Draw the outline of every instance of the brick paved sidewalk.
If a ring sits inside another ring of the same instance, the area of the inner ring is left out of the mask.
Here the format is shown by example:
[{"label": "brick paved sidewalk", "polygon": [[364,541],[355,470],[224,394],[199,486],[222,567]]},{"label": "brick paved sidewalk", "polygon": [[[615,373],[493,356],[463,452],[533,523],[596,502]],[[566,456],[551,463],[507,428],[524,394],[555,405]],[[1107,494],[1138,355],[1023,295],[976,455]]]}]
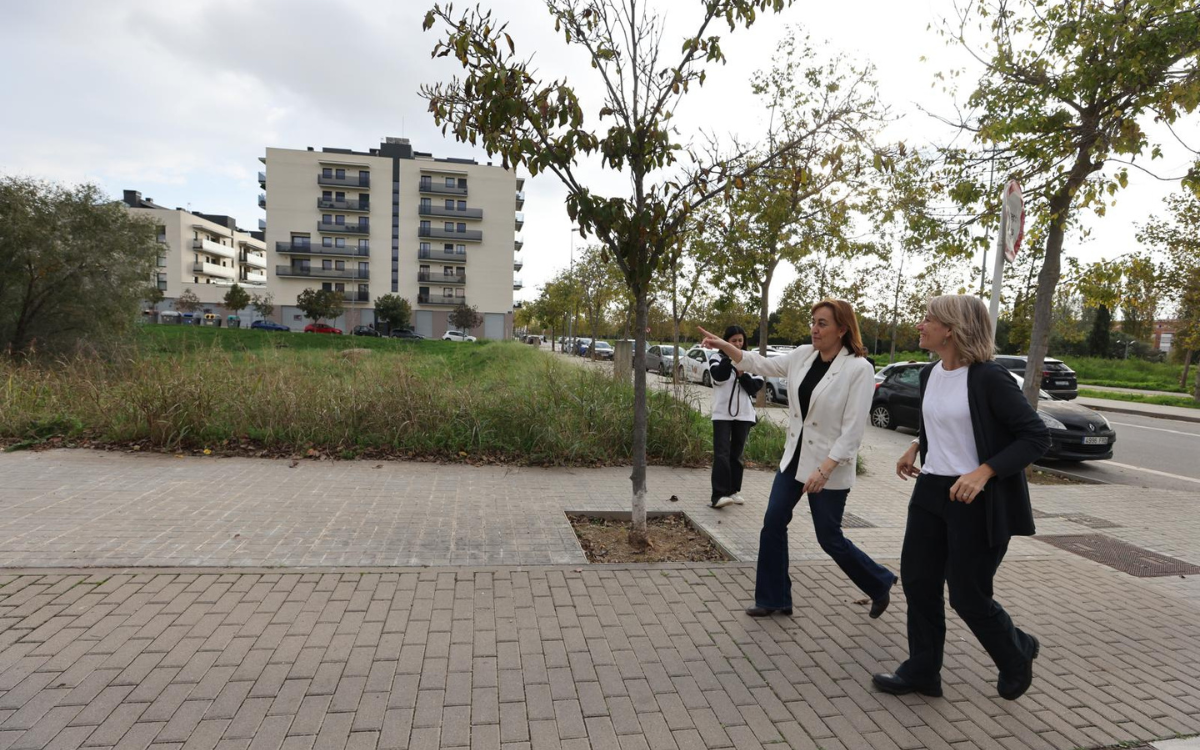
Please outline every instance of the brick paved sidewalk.
[{"label": "brick paved sidewalk", "polygon": [[796,565],[797,616],[757,621],[739,613],[753,585],[750,565],[607,568],[464,569],[423,571],[36,573],[0,575],[0,749],[100,747],[245,748],[748,748],[781,743],[794,748],[1057,748],[1092,747],[1200,732],[1200,610],[1114,571],[1068,558],[1007,562],[998,583],[1015,618],[1044,641],[1033,690],[1018,703],[999,700],[989,659],[953,617],[948,639],[944,699],[876,694],[867,685],[870,672],[894,665],[904,652],[903,601],[877,622],[852,602],[837,568],[820,562]]}]

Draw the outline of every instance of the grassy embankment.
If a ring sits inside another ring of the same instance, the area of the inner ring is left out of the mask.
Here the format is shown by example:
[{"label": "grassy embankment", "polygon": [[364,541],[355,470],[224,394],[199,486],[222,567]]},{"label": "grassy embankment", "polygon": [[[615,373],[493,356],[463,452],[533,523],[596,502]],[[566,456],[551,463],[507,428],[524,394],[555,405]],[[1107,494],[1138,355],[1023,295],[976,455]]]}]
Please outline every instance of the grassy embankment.
[{"label": "grassy embankment", "polygon": [[[284,455],[324,454],[344,458],[385,456],[545,465],[616,465],[629,463],[632,429],[632,387],[517,343],[410,342],[341,336],[147,325],[128,345],[49,364],[0,362],[0,437],[13,447],[47,442],[128,445],[145,450]],[[702,465],[711,456],[711,427],[705,416],[663,393],[650,393],[648,447],[651,464]],[[746,458],[770,465],[782,452],[783,431],[765,423],[753,431]]]},{"label": "grassy embankment", "polygon": [[1157,363],[1140,360],[1116,360],[1080,357],[1073,357],[1062,360],[1075,371],[1080,385],[1093,385],[1186,393],[1190,391],[1180,387],[1179,383],[1182,372],[1182,365],[1168,362]]},{"label": "grassy embankment", "polygon": [[1098,391],[1081,388],[1079,392],[1080,397],[1112,400],[1148,404],[1171,406],[1200,409],[1200,402],[1188,396],[1149,395],[1109,391]]}]

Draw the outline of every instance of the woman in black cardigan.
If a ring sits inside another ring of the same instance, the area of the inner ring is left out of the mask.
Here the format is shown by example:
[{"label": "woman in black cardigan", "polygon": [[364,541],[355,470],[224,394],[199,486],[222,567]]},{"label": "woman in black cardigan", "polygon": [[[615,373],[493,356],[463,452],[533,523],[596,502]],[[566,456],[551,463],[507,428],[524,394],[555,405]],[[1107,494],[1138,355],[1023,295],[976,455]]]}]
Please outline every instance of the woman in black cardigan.
[{"label": "woman in black cardigan", "polygon": [[[1039,640],[1017,628],[1003,608],[993,599],[993,579],[1013,535],[1033,535],[1034,524],[1024,470],[1050,447],[1049,431],[1007,370],[995,362],[992,327],[986,306],[975,296],[958,295],[932,298],[920,326],[920,347],[938,355],[940,361],[921,370],[921,419],[919,437],[897,463],[898,476],[918,478],[910,502],[901,561],[901,579],[908,606],[909,658],[892,674],[874,674],[873,683],[883,691],[896,694],[916,692],[936,697],[942,694],[940,675],[945,637],[943,586],[948,583],[950,603],[999,667],[998,695],[1013,701],[1031,685],[1033,660],[1038,656]],[[919,453],[922,468],[915,468]]]}]

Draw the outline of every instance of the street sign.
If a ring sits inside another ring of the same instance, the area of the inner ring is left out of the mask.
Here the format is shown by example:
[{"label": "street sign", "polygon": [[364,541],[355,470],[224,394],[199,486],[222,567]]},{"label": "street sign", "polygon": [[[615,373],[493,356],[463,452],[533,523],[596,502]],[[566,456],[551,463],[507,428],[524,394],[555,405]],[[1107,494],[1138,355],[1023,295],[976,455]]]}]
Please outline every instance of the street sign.
[{"label": "street sign", "polygon": [[1002,214],[1001,218],[1002,236],[1005,257],[1010,263],[1015,261],[1018,252],[1024,235],[1025,215],[1023,198],[1020,186],[1016,180],[1011,180],[1006,187],[1002,200]]}]

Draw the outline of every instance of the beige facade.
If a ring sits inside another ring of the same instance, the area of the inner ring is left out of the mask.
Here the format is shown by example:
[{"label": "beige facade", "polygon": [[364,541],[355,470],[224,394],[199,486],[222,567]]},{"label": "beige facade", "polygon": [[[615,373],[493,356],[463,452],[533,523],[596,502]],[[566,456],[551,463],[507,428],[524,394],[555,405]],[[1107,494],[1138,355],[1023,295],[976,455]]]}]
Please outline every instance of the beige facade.
[{"label": "beige facade", "polygon": [[475,307],[485,320],[473,333],[479,337],[500,338],[511,336],[518,204],[517,179],[512,171],[464,160],[444,160],[414,151],[404,139],[391,139],[366,153],[342,149],[306,150],[267,148],[260,183],[266,191],[259,201],[266,211],[267,279],[276,301],[276,319],[294,328],[306,322],[294,302],[305,288],[323,288],[343,293],[345,313],[332,324],[345,330],[374,322],[374,300],[386,294],[398,294],[412,304],[414,329],[428,337],[440,337],[448,328],[448,313],[461,301]]},{"label": "beige facade", "polygon": [[165,299],[155,307],[159,311],[174,310],[176,300],[184,290],[191,290],[204,306],[203,312],[215,312],[223,317],[236,313],[248,321],[250,309],[236,311],[223,309],[223,298],[233,284],[237,283],[250,294],[264,294],[267,288],[267,257],[265,243],[238,227],[231,217],[202,214],[159,206],[135,191],[125,191],[124,201],[130,213],[148,218],[156,224],[158,241],[162,248],[154,278]]}]

